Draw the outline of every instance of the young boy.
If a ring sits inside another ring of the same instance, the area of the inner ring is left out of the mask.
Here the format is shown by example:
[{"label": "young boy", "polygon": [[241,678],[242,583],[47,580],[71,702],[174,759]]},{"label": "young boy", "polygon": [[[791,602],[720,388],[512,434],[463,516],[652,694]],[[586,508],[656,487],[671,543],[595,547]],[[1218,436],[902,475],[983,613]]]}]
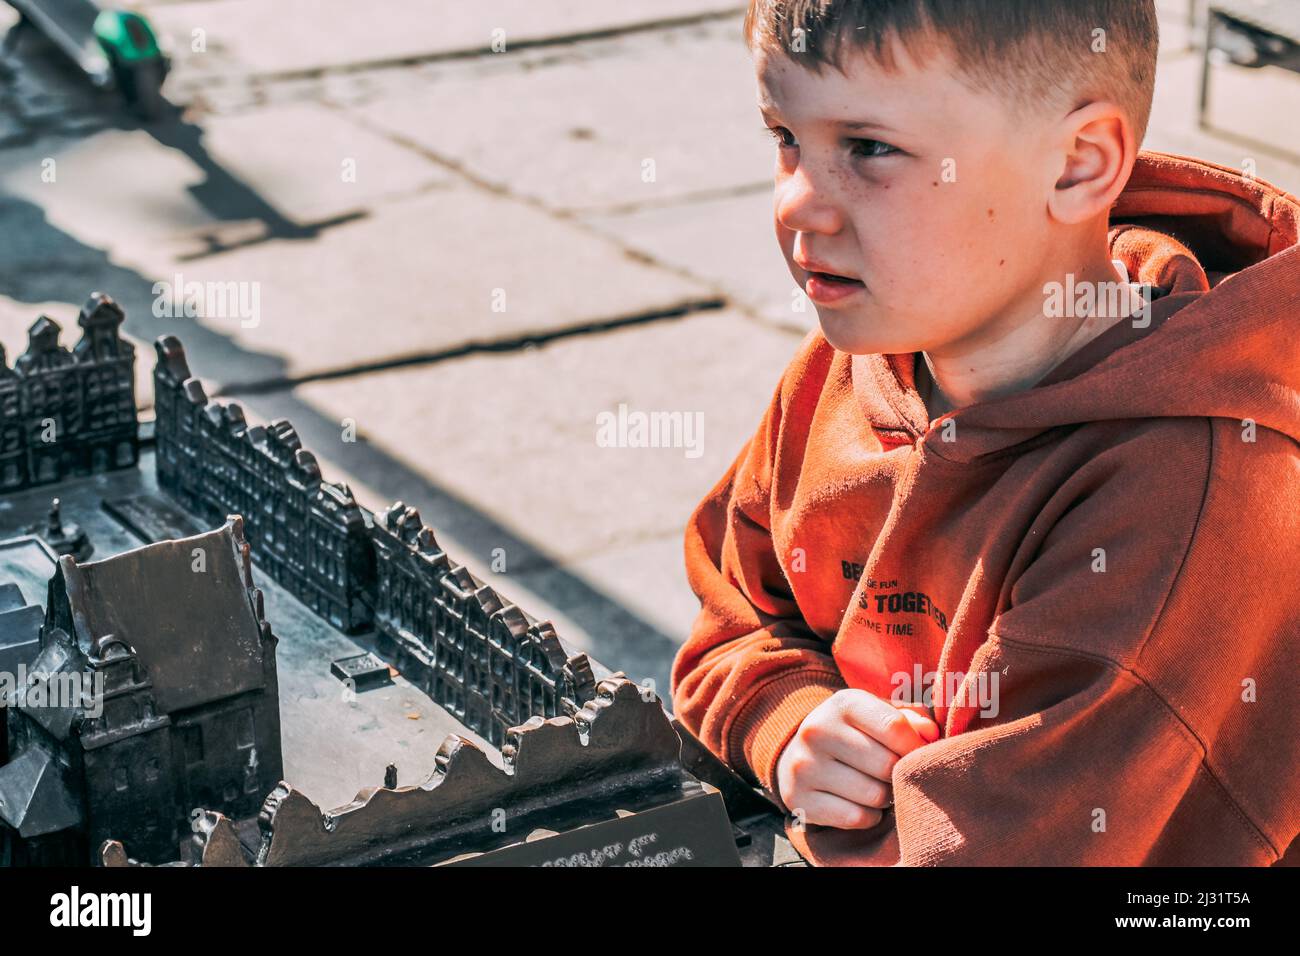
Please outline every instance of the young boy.
[{"label": "young boy", "polygon": [[753,0],[744,27],[757,72],[760,110],[776,141],[775,230],[793,276],[815,305],[819,321],[789,365],[755,434],[691,518],[685,540],[688,576],[703,608],[673,668],[673,709],[690,731],[787,811],[790,840],[814,864],[1273,864],[1300,833],[1300,413],[1300,200],[1246,174],[1196,160],[1139,151],[1152,102],[1158,35],[1153,0]]}]

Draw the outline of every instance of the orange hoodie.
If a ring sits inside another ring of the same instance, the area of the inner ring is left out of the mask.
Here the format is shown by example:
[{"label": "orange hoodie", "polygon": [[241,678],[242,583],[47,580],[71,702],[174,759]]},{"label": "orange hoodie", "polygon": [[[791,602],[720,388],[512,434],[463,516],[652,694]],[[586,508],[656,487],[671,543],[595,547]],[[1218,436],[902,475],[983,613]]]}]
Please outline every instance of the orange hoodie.
[{"label": "orange hoodie", "polygon": [[957,410],[931,422],[913,381],[915,355],[851,355],[834,350],[815,329],[787,368],[756,433],[689,520],[685,542],[687,573],[702,609],[673,666],[673,708],[686,727],[775,801],[776,760],[808,713],[844,686],[917,701],[928,686],[941,737],[898,760],[893,776],[894,808],[870,831],[786,825],[791,842],[815,864],[1266,865],[1280,859],[1300,829],[1300,200],[1270,185],[1205,162],[1145,152],[1112,214],[1111,247],[1134,280],[1162,288],[1147,328],[1123,320],[1077,352],[1032,389]]}]

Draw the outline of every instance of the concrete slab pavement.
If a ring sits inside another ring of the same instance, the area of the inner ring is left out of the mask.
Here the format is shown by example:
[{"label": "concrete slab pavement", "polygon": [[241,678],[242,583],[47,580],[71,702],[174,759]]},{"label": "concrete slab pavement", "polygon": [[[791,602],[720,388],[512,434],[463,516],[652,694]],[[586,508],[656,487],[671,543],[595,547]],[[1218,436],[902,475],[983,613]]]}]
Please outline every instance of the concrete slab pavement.
[{"label": "concrete slab pavement", "polygon": [[[645,24],[731,13],[735,16],[744,6],[734,0],[623,0],[616,3],[598,3],[575,0],[483,0],[442,9],[426,0],[387,0],[381,7],[359,5],[353,0],[278,0],[274,4],[250,0],[199,0],[189,3],[140,3],[157,27],[174,42],[176,59],[191,73],[229,78],[249,75],[274,76],[459,53],[488,54],[504,40],[504,54],[517,46],[559,36],[583,36]],[[193,50],[197,30],[201,32],[204,51]]]},{"label": "concrete slab pavement", "polygon": [[[136,274],[130,282],[119,276],[113,286],[129,312],[129,329],[145,341],[176,328],[176,315],[154,316],[154,281],[171,284],[161,295],[183,304],[181,289],[191,283],[235,285],[256,313],[217,308],[208,296],[198,323],[235,346],[209,355],[199,341],[193,350],[197,370],[224,383],[306,375],[362,363],[377,363],[514,336],[539,335],[621,317],[677,311],[713,299],[709,288],[638,260],[581,226],[551,217],[532,207],[450,180],[446,172],[360,130],[348,140],[335,124],[348,122],[319,107],[288,107],[255,116],[217,118],[212,125],[213,156],[222,157],[249,133],[260,131],[263,139],[230,165],[235,172],[246,168],[250,213],[264,195],[303,216],[358,211],[362,218],[302,239],[287,237],[241,246],[216,254],[190,258],[232,229],[244,229],[252,240],[266,234],[266,223],[221,219],[194,198],[206,186],[202,171],[184,155],[160,146],[144,132],[107,131],[80,142],[46,142],[16,151],[0,178],[5,191],[45,214],[40,228],[71,237]],[[35,236],[19,234],[3,240],[7,262],[36,261]],[[277,115],[310,122],[303,153],[293,151],[293,128],[276,137]],[[241,353],[273,356],[281,368],[247,367]],[[3,291],[21,300],[44,301],[54,295],[24,296],[18,276]],[[133,172],[110,184],[102,176],[105,161]],[[356,182],[340,182],[340,164],[356,157]],[[52,159],[58,179],[46,183],[41,172]],[[312,138],[336,143],[329,150],[310,149]],[[76,304],[91,290],[66,291]]]},{"label": "concrete slab pavement", "polygon": [[[368,217],[324,232],[312,242],[276,241],[271,248],[250,246],[183,264],[185,281],[258,283],[261,318],[254,326],[237,317],[209,316],[205,324],[246,352],[274,355],[284,363],[284,375],[294,377],[431,354],[514,337],[543,335],[617,318],[687,309],[713,299],[707,288],[630,257],[598,236],[528,206],[457,184],[372,210]],[[200,364],[204,374],[228,384],[250,381],[240,368]]]},{"label": "concrete slab pavement", "polygon": [[817,325],[816,310],[790,273],[776,240],[771,184],[762,184],[758,188],[734,195],[647,207],[624,213],[583,215],[583,221],[627,247],[646,253],[659,262],[673,266],[710,284],[731,301],[767,323],[804,333]]},{"label": "concrete slab pavement", "polygon": [[0,180],[2,191],[38,203],[52,222],[119,257],[159,270],[180,258],[206,251],[234,226],[254,237],[322,220],[366,212],[370,207],[451,183],[454,174],[382,136],[372,134],[333,110],[318,104],[276,104],[254,112],[203,117],[201,125],[188,123],[149,128],[111,128],[81,136],[48,135],[36,143],[5,151]]},{"label": "concrete slab pavement", "polygon": [[444,70],[437,82],[354,109],[369,127],[389,130],[452,162],[477,179],[560,210],[594,210],[656,204],[771,182],[773,155],[771,141],[758,113],[752,68],[735,21],[729,19],[566,48],[564,54],[519,71]]}]

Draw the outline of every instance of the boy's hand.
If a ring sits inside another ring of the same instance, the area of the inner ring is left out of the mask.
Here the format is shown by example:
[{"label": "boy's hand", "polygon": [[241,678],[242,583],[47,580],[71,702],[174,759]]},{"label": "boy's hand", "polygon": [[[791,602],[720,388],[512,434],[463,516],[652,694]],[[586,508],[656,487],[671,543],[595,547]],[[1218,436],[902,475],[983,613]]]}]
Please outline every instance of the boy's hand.
[{"label": "boy's hand", "polygon": [[881,821],[883,809],[892,803],[892,770],[899,758],[914,749],[939,738],[940,729],[919,704],[895,705],[862,689],[842,689],[811,712],[803,721],[777,762],[778,793],[790,810],[802,810],[804,823],[847,829],[868,829]]}]

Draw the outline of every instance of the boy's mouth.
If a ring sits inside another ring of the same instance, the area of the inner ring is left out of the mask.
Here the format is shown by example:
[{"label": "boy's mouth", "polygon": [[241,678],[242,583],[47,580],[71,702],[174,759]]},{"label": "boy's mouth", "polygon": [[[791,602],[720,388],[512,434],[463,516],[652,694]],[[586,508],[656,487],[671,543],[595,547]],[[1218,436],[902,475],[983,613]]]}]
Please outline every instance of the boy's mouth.
[{"label": "boy's mouth", "polygon": [[853,277],[835,273],[817,267],[825,265],[814,260],[795,257],[795,264],[805,271],[811,279],[816,279],[826,283],[837,283],[847,285],[863,285],[862,280]]},{"label": "boy's mouth", "polygon": [[862,281],[858,279],[825,272],[812,271],[808,274],[825,282],[852,285],[863,285]]},{"label": "boy's mouth", "polygon": [[809,271],[805,285],[805,293],[815,303],[828,307],[854,298],[866,288],[863,281],[836,274],[819,271]]}]

